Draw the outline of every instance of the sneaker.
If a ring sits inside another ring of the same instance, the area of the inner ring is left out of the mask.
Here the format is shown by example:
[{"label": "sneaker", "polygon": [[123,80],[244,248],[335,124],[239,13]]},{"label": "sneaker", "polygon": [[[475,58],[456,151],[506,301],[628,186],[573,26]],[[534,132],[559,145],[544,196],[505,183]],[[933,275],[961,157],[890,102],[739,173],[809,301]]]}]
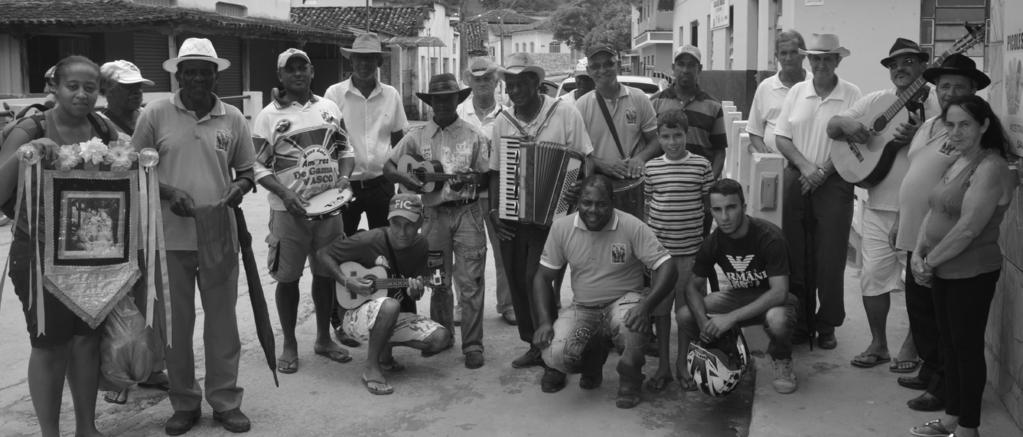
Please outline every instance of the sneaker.
[{"label": "sneaker", "polygon": [[546,368],[543,376],[541,380],[541,388],[544,393],[555,393],[563,389],[566,384],[566,374],[553,368]]},{"label": "sneaker", "polygon": [[165,432],[169,435],[174,436],[183,434],[187,432],[199,421],[201,414],[200,409],[198,408],[191,411],[175,411],[165,424]]},{"label": "sneaker", "polygon": [[242,433],[250,431],[251,424],[249,419],[245,414],[241,412],[239,408],[235,408],[224,412],[213,412],[213,420],[219,423],[228,431],[235,433]]},{"label": "sneaker", "polygon": [[523,368],[543,365],[543,361],[541,357],[541,353],[539,349],[531,345],[529,350],[519,357],[513,360],[511,364],[513,368]]},{"label": "sneaker", "polygon": [[774,370],[775,378],[772,382],[774,389],[781,394],[788,394],[796,391],[798,384],[796,375],[793,368],[792,360],[791,359],[776,359],[772,360]]},{"label": "sneaker", "polygon": [[480,351],[471,351],[465,354],[464,364],[466,368],[471,369],[478,369],[484,365],[484,354]]}]

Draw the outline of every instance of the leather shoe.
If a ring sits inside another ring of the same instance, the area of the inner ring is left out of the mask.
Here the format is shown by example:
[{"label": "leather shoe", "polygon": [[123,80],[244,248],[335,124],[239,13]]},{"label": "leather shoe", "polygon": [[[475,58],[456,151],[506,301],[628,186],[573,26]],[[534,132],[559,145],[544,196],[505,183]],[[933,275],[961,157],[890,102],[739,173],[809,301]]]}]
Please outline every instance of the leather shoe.
[{"label": "leather shoe", "polygon": [[916,390],[924,390],[929,386],[928,381],[922,379],[917,376],[910,377],[901,377],[897,378],[897,382],[900,386],[911,389]]},{"label": "leather shoe", "polygon": [[465,354],[464,364],[466,368],[471,369],[478,369],[484,365],[484,354],[480,351],[471,351]]},{"label": "leather shoe", "polygon": [[932,412],[944,410],[945,406],[943,400],[925,391],[924,393],[919,396],[908,401],[907,406],[911,409],[918,411]]},{"label": "leather shoe", "polygon": [[235,433],[249,432],[251,426],[250,419],[237,408],[223,412],[213,412],[213,419],[218,422],[228,431]]},{"label": "leather shoe", "polygon": [[818,333],[817,344],[821,349],[830,350],[837,348],[837,340],[834,333],[833,332],[829,333]]},{"label": "leather shoe", "polygon": [[508,324],[513,326],[517,326],[517,319],[515,314],[513,310],[508,310],[501,314],[502,319]]},{"label": "leather shoe", "polygon": [[165,430],[166,434],[173,436],[184,434],[190,430],[199,420],[201,415],[201,412],[199,408],[191,411],[175,411],[173,415],[165,422]]},{"label": "leather shoe", "polygon": [[543,376],[541,380],[541,388],[544,393],[555,393],[563,389],[566,384],[566,374],[553,368],[546,368]]},{"label": "leather shoe", "polygon": [[513,360],[511,364],[514,369],[523,368],[543,365],[544,364],[542,359],[540,350],[534,346],[530,346],[529,350],[519,357]]}]

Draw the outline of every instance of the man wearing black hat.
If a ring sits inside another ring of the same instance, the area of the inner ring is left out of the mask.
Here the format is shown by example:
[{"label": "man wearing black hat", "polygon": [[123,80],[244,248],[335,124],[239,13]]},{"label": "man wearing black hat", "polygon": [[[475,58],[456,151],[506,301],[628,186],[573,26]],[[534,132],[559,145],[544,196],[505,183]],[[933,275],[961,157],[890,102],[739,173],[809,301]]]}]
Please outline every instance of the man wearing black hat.
[{"label": "man wearing black hat", "polygon": [[[861,229],[863,265],[860,276],[862,298],[872,339],[866,350],[852,359],[851,364],[856,367],[867,368],[891,362],[886,335],[886,321],[890,306],[890,292],[903,289],[902,273],[907,262],[889,241],[889,234],[895,224],[899,206],[899,188],[909,166],[906,148],[921,121],[940,112],[936,96],[926,87],[919,90],[903,109],[897,112],[889,125],[896,127],[891,141],[899,147],[890,170],[882,180],[868,189],[868,198],[863,212]],[[829,119],[828,134],[831,138],[865,144],[875,136],[887,139],[886,131],[873,132],[860,121],[884,113],[901,92],[911,92],[923,83],[916,83],[926,67],[929,55],[910,39],[898,38],[890,49],[889,56],[881,60],[881,65],[887,68],[894,87],[870,93],[858,100],[850,108]],[[916,356],[911,337],[906,339],[892,368],[894,372],[913,370]]]},{"label": "man wearing black hat", "polygon": [[[384,173],[390,181],[401,183],[407,189],[422,192],[425,207],[423,231],[429,243],[428,268],[444,268],[444,285],[434,288],[431,298],[431,318],[453,333],[453,317],[452,276],[460,294],[462,347],[467,368],[476,369],[484,364],[482,337],[482,319],[484,303],[484,271],[486,256],[485,212],[488,205],[479,201],[479,191],[487,190],[490,152],[490,141],[479,129],[459,117],[455,108],[472,92],[470,88],[461,89],[453,74],[444,73],[431,77],[428,93],[415,93],[419,98],[432,107],[434,115],[430,122],[412,128],[392,150],[384,167]],[[439,190],[424,190],[424,180],[397,165],[399,160],[407,155],[426,162],[439,163],[444,174],[458,176],[443,183]]]},{"label": "man wearing black hat", "polygon": [[[924,216],[929,209],[927,196],[920,196],[937,184],[945,171],[956,159],[956,153],[947,145],[948,131],[935,113],[921,125],[908,148],[909,167],[899,189],[899,205],[897,221],[892,237],[896,249],[907,251],[907,259],[911,259]],[[933,302],[930,288],[916,282],[911,272],[906,270],[906,306],[909,317],[910,331],[919,356],[923,361],[917,376],[899,378],[898,383],[904,387],[926,391],[918,397],[911,399],[907,405],[912,409],[922,411],[937,411],[944,408],[944,395],[943,358],[939,347]],[[970,95],[990,84],[990,78],[977,68],[973,60],[961,54],[954,54],[945,58],[940,67],[929,68],[923,72],[923,78],[935,85],[938,102],[943,110],[953,98]]]}]

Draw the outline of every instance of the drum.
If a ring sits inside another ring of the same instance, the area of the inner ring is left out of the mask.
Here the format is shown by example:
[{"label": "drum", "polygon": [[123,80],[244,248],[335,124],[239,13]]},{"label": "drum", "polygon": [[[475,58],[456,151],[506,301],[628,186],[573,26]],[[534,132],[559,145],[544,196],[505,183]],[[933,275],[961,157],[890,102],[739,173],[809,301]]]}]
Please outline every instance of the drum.
[{"label": "drum", "polygon": [[615,208],[633,215],[641,220],[645,220],[645,199],[644,186],[645,178],[641,177],[630,179],[612,179],[612,183],[614,194],[614,203]]},{"label": "drum", "polygon": [[308,199],[308,205],[305,207],[307,219],[314,220],[322,219],[339,214],[341,207],[353,199],[353,193],[350,189],[340,190],[336,188],[332,188]]}]

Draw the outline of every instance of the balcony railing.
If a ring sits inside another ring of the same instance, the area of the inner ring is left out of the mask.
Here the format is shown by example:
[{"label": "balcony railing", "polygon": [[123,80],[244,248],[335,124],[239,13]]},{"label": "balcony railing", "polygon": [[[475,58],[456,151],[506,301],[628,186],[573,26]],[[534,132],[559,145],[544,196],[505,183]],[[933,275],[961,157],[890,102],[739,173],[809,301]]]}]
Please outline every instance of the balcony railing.
[{"label": "balcony railing", "polygon": [[672,44],[672,31],[645,31],[633,38],[633,48],[638,48],[650,44]]}]

